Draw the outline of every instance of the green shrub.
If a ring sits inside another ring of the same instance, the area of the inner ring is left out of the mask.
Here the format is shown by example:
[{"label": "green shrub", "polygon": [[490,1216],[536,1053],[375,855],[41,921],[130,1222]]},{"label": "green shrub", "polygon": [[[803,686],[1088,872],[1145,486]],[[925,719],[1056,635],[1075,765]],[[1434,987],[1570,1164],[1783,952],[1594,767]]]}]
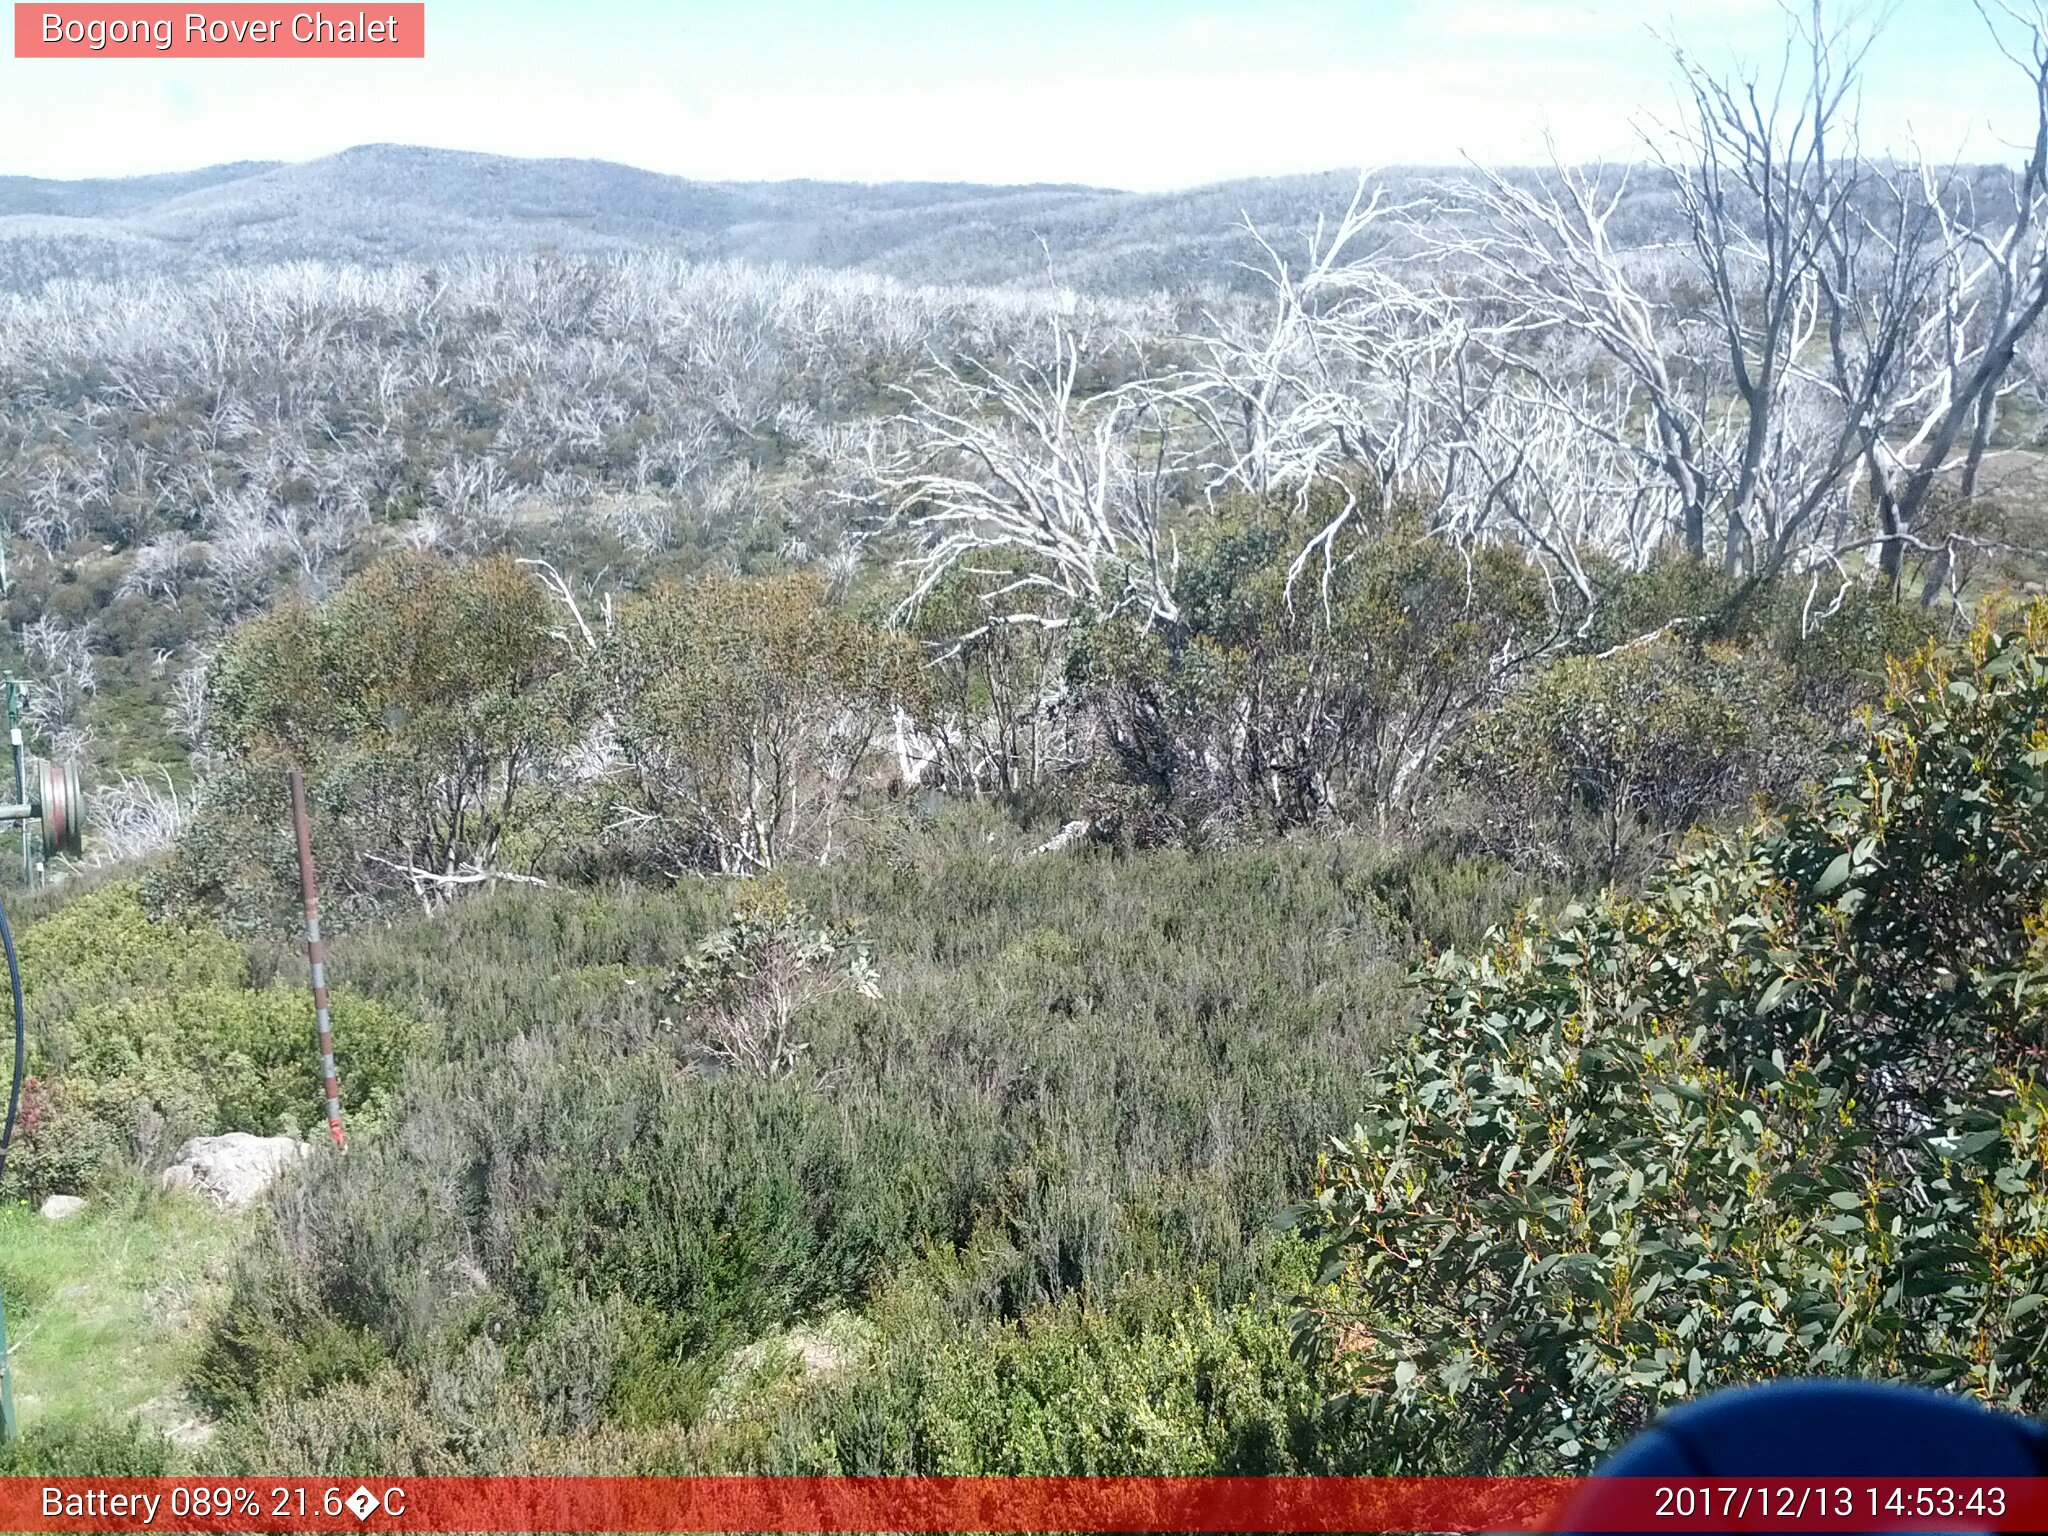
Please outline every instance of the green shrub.
[{"label": "green shrub", "polygon": [[1699,840],[1639,899],[1614,898],[1506,933],[1474,959],[1446,956],[1426,972],[1431,1014],[1412,1044],[1369,1080],[1366,1113],[1324,1158],[1312,1222],[1331,1242],[1333,1289],[1318,1298],[1319,1340],[1385,1417],[1389,1449],[1411,1470],[1578,1467],[1674,1397],[1771,1373],[1849,1372],[1957,1387],[2036,1413],[2048,1340],[2043,1149],[2048,1105],[2032,1076],[2048,978],[2048,866],[2039,839],[2048,788],[2048,605],[2005,628],[1988,619],[1960,651],[1930,650],[1897,670],[1887,708],[1856,758],[1808,808],[1740,836]]},{"label": "green shrub", "polygon": [[1858,712],[1885,699],[1892,659],[1914,654],[1931,641],[1955,633],[1958,617],[1954,610],[1932,609],[1891,599],[1880,587],[1850,586],[1832,612],[1816,620],[1801,618],[1791,590],[1781,593],[1773,648],[1795,671],[1799,696],[1816,725],[1853,738]]},{"label": "green shrub", "polygon": [[1085,1309],[1071,1300],[1013,1324],[944,1339],[928,1336],[893,1351],[873,1378],[847,1389],[818,1470],[877,1471],[897,1452],[904,1458],[893,1470],[941,1475],[1271,1475],[1314,1463],[1313,1437],[1323,1395],[1313,1377],[1291,1353],[1285,1310],[1251,1302],[1218,1317],[1199,1293],[1167,1297],[1144,1313],[1130,1303],[1107,1310]]},{"label": "green shrub", "polygon": [[[18,943],[27,1007],[31,1077],[25,1082],[15,1141],[8,1155],[4,1189],[12,1197],[38,1201],[51,1192],[77,1192],[98,1187],[129,1164],[138,1132],[154,1144],[155,1109],[138,1125],[128,1096],[110,1102],[95,1081],[66,1067],[83,1019],[185,989],[226,990],[247,983],[248,967],[242,949],[205,923],[155,919],[144,909],[136,883],[124,882],[73,898],[23,927]],[[183,1103],[175,1084],[170,1095]]]},{"label": "green shrub", "polygon": [[1076,628],[1069,671],[1105,751],[1092,788],[1093,817],[1122,841],[1147,845],[1250,820],[1295,827],[1329,816],[1386,823],[1412,808],[1449,736],[1494,696],[1505,671],[1536,645],[1547,623],[1540,576],[1520,555],[1500,547],[1479,550],[1469,563],[1405,510],[1361,512],[1350,534],[1332,543],[1327,573],[1319,562],[1290,584],[1292,559],[1316,524],[1312,515],[1252,507],[1194,539],[1175,587],[1184,615],[1178,625],[1138,633],[1113,620]]},{"label": "green shrub", "polygon": [[[1161,1279],[1131,1281],[1083,1302],[1073,1297],[1005,1323],[961,1315],[958,1294],[973,1285],[971,1256],[909,1271],[879,1300],[865,1333],[831,1348],[811,1367],[792,1354],[758,1365],[741,1390],[722,1396],[693,1433],[686,1463],[700,1470],[805,1475],[1267,1475],[1340,1466],[1342,1415],[1328,1413],[1316,1373],[1292,1350],[1287,1309],[1265,1293],[1221,1310],[1199,1291]],[[1281,1292],[1305,1276],[1304,1253],[1287,1246],[1264,1254],[1269,1276]]]},{"label": "green shrub", "polygon": [[[537,1347],[596,1298],[616,1295],[648,1310],[616,1366],[640,1378],[617,1388],[621,1398],[668,1395],[685,1407],[707,1387],[696,1358],[816,1309],[855,1300],[927,1235],[963,1219],[927,1119],[898,1119],[872,1100],[843,1113],[801,1080],[687,1079],[663,1055],[525,1049],[479,1082],[454,1078],[416,1092],[405,1128],[324,1171],[279,1232],[282,1243],[245,1260],[201,1374],[206,1392],[224,1405],[308,1382],[327,1368],[301,1359],[325,1328],[340,1327],[377,1341],[377,1351],[343,1351],[348,1374],[383,1357],[416,1359],[495,1313]],[[469,1207],[458,1192],[481,1185],[486,1198]]]},{"label": "green shrub", "polygon": [[216,757],[204,800],[181,834],[174,858],[151,875],[151,897],[166,908],[195,907],[253,929],[288,914],[297,879],[285,775],[294,764],[305,772],[317,863],[331,896],[343,898],[415,888],[434,894],[433,875],[497,867],[501,849],[519,832],[534,801],[516,792],[536,765],[577,733],[576,697],[562,680],[573,653],[555,634],[550,599],[535,576],[508,555],[460,564],[413,552],[381,559],[318,606],[295,598],[239,626],[218,651],[207,677],[209,745]]},{"label": "green shrub", "polygon": [[1487,851],[1478,839],[1453,833],[1446,816],[1424,836],[1387,846],[1366,879],[1375,915],[1406,950],[1417,952],[1474,946],[1506,916],[1541,898],[1567,896],[1571,890],[1555,873],[1528,864],[1518,865]]},{"label": "green shrub", "polygon": [[1770,657],[1792,669],[1797,695],[1818,729],[1833,734],[1849,733],[1857,708],[1878,702],[1886,692],[1888,659],[1911,653],[1938,635],[1952,633],[1956,613],[1896,600],[1881,585],[1852,582],[1832,592],[1797,580],[1738,577],[1711,563],[1673,557],[1636,572],[1593,563],[1592,569],[1599,601],[1578,646],[1589,656],[1659,639],[1670,643],[1729,648],[1754,657]]},{"label": "green shrub", "polygon": [[323,1386],[303,1386],[289,1397],[274,1398],[246,1420],[231,1422],[203,1454],[202,1465],[209,1475],[238,1476],[421,1476],[530,1475],[538,1465],[569,1472],[629,1470],[613,1466],[587,1467],[559,1452],[551,1454],[539,1424],[522,1398],[509,1387],[502,1353],[480,1338],[462,1358],[427,1383],[390,1365]]},{"label": "green shrub", "polygon": [[[917,720],[928,736],[935,760],[919,784],[952,792],[998,792],[1014,800],[1029,796],[1056,771],[1068,644],[1064,626],[1056,623],[988,623],[994,604],[1015,613],[1024,599],[1014,580],[1024,569],[1003,570],[995,561],[970,571],[956,567],[945,574],[909,614],[905,632],[926,650]],[[1056,618],[1048,597],[1041,617]]]},{"label": "green shrub", "polygon": [[203,1351],[190,1372],[193,1397],[217,1415],[253,1408],[266,1399],[298,1403],[334,1384],[365,1382],[390,1363],[390,1351],[374,1333],[325,1313],[318,1295],[281,1270],[268,1276],[262,1289],[239,1284],[213,1319]]},{"label": "green shrub", "polygon": [[38,1204],[51,1193],[74,1193],[101,1187],[127,1166],[130,1144],[123,1127],[101,1116],[99,1103],[89,1086],[31,1076],[24,1083],[15,1136],[6,1159],[4,1192],[10,1197]]},{"label": "green shrub", "polygon": [[625,608],[594,654],[585,680],[614,722],[628,769],[622,795],[647,818],[638,831],[653,861],[674,872],[693,868],[743,874],[764,872],[790,857],[819,857],[832,847],[850,787],[863,773],[892,709],[913,696],[919,682],[914,648],[831,603],[825,584],[808,574],[751,579],[710,576],[688,584],[665,583]]},{"label": "green shrub", "polygon": [[1577,825],[1590,823],[1590,846],[1583,854],[1596,878],[1607,881],[1639,874],[1654,856],[1695,825],[1726,820],[1748,810],[1754,798],[1782,799],[1819,768],[1823,742],[1795,696],[1792,669],[1772,659],[1729,649],[1664,642],[1632,647],[1612,655],[1563,658],[1543,669],[1476,724],[1457,749],[1459,768],[1484,799],[1494,844],[1520,862],[1546,857],[1569,868]]},{"label": "green shrub", "polygon": [[230,987],[247,982],[248,964],[240,947],[206,923],[154,915],[144,907],[138,884],[127,881],[72,900],[23,929],[18,944],[26,998],[37,1027],[84,1004],[205,987]]},{"label": "green shrub", "polygon": [[49,1478],[164,1477],[177,1470],[173,1444],[161,1433],[134,1422],[111,1423],[61,1421],[29,1425],[13,1442],[0,1442],[0,1476]]},{"label": "green shrub", "polygon": [[663,997],[678,1010],[679,1020],[663,1020],[690,1031],[684,1053],[720,1067],[771,1077],[792,1072],[809,1046],[794,1031],[797,1014],[842,991],[851,990],[873,1000],[882,995],[870,952],[847,930],[818,925],[804,908],[778,889],[746,898],[727,925],[708,936],[671,972]]},{"label": "green shrub", "polygon": [[[205,987],[84,1008],[54,1032],[51,1047],[73,1092],[92,1097],[110,1117],[124,1105],[132,1123],[159,1118],[162,1132],[134,1150],[145,1161],[191,1136],[241,1130],[262,1134],[301,1135],[324,1120],[324,1096],[314,1037],[312,1000],[304,989]],[[344,1111],[357,1122],[380,1120],[407,1061],[423,1053],[429,1040],[424,1027],[381,1004],[337,992],[332,995],[333,1029]]]}]

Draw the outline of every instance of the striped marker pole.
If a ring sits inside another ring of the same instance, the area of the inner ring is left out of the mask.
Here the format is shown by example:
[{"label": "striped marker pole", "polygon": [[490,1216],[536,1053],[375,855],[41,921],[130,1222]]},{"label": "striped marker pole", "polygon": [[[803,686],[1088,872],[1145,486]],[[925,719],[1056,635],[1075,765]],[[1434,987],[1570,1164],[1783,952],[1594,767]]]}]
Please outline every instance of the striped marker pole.
[{"label": "striped marker pole", "polygon": [[302,776],[297,767],[290,769],[290,786],[307,935],[307,945],[316,1018],[318,1049],[323,1076],[328,1127],[336,1148],[345,1150],[346,1142],[341,1113],[337,1068],[335,1062],[323,942],[320,931],[308,816]]}]

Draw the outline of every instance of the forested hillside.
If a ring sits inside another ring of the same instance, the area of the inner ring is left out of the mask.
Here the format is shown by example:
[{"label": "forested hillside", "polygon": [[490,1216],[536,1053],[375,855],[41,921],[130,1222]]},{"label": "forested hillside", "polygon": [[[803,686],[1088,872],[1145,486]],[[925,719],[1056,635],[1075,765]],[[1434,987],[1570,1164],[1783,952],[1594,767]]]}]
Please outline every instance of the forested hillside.
[{"label": "forested hillside", "polygon": [[[87,853],[19,892],[34,1073],[3,1183],[18,1256],[0,1259],[27,1437],[3,1454],[22,1470],[1014,1473],[1579,1470],[1673,1399],[1770,1372],[1854,1372],[1923,1382],[2040,1412],[2039,1158],[2048,704],[2041,433],[2048,406],[2048,147],[2014,168],[1910,166],[1849,151],[1857,55],[1820,36],[1775,115],[1681,53],[1682,119],[1637,167],[1328,178],[1146,198],[1074,188],[704,186],[622,169],[385,149],[109,184],[0,183],[14,291],[0,300],[0,606],[38,750],[85,763],[94,807]],[[304,774],[326,918],[347,1151],[328,1146],[306,997],[287,775]],[[248,1209],[217,1210],[162,1179],[190,1139],[241,1131],[313,1142]],[[2048,33],[2014,53],[2048,114]],[[164,1254],[155,1290],[105,1252]],[[29,1215],[53,1194],[87,1199],[63,1226]]]}]

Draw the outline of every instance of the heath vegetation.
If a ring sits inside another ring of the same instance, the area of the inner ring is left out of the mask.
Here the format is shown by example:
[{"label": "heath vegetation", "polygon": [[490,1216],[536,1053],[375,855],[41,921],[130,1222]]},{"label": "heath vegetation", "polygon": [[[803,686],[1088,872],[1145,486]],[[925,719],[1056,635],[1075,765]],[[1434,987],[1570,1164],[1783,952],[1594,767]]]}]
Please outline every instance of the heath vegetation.
[{"label": "heath vegetation", "polygon": [[[1852,148],[1861,41],[1826,25],[1798,36],[1778,94],[1677,56],[1683,113],[1636,167],[1367,177],[1310,230],[1245,229],[1246,270],[1210,285],[976,286],[593,249],[366,265],[280,264],[22,283],[0,306],[0,605],[42,742],[99,773],[99,852],[22,905],[34,1057],[6,1195],[88,1194],[100,1221],[206,1252],[157,1411],[104,1392],[39,1408],[13,1466],[254,1471],[1012,1473],[1579,1470],[1676,1397],[1771,1372],[1851,1372],[1929,1383],[2035,1412],[2047,1324],[2039,1064],[2048,932],[2048,651],[2038,474],[2048,378],[2048,36],[1998,10],[2034,152],[2002,169],[1908,165]],[[187,1136],[319,1129],[285,775],[304,773],[329,925],[348,1150],[308,1156],[242,1222],[201,1225],[155,1178]]]}]

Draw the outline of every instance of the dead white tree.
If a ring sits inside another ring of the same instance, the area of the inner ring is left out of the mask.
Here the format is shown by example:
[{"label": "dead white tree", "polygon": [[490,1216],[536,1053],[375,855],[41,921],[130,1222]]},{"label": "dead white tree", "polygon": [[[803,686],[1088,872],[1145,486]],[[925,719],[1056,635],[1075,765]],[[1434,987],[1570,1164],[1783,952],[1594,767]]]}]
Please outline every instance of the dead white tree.
[{"label": "dead white tree", "polygon": [[97,691],[97,668],[87,628],[70,626],[47,613],[21,627],[19,643],[32,684],[23,709],[23,722],[31,735],[48,742],[50,756],[60,760],[85,758],[92,736],[91,728],[84,719],[85,704]]},{"label": "dead white tree", "polygon": [[[2023,7],[2003,0],[1979,0],[1978,10],[2003,51],[2028,81],[2035,116],[2021,162],[1985,196],[1959,173],[1941,177],[1923,169],[1923,202],[1936,218],[1937,240],[1932,297],[1917,337],[1918,387],[1907,396],[1898,430],[1874,444],[1868,462],[1882,534],[1881,568],[1888,583],[1895,586],[1908,548],[1939,494],[1965,506],[1977,497],[2003,400],[2016,388],[2015,362],[2048,311],[2048,10],[2037,0]],[[1921,598],[1931,602],[1951,576],[1958,537],[1951,531],[1929,560]]]},{"label": "dead white tree", "polygon": [[[552,600],[561,608],[571,622],[585,652],[595,652],[598,644],[596,633],[585,618],[581,605],[568,581],[553,563],[543,558],[521,557],[518,563],[531,569]],[[570,634],[566,627],[551,631],[554,638],[569,644]],[[603,614],[606,630],[610,629],[611,602],[608,596],[605,601]]]},{"label": "dead white tree", "polygon": [[1055,319],[1050,365],[1024,364],[1007,373],[971,362],[958,367],[941,360],[895,422],[897,443],[869,472],[889,510],[886,526],[907,531],[916,543],[915,584],[903,608],[913,610],[950,571],[1007,556],[1010,563],[991,568],[999,583],[990,596],[990,622],[1062,623],[1074,609],[1130,615],[1143,624],[1179,618],[1172,587],[1176,555],[1164,520],[1169,504],[1165,420],[1146,391],[1118,390],[1089,397],[1080,393],[1081,352],[1069,330]]},{"label": "dead white tree", "polygon": [[165,705],[165,720],[173,735],[185,745],[196,761],[203,755],[207,737],[207,677],[211,656],[203,653],[189,665],[176,674],[171,681],[169,702]]},{"label": "dead white tree", "polygon": [[92,798],[93,827],[85,862],[90,868],[124,864],[157,855],[173,846],[193,807],[190,797],[182,796],[167,770],[161,771],[162,785],[144,776],[123,774],[115,782],[95,786]]},{"label": "dead white tree", "polygon": [[1333,226],[1318,218],[1299,270],[1247,216],[1241,228],[1260,250],[1260,261],[1240,264],[1261,281],[1264,302],[1250,312],[1205,311],[1206,331],[1183,339],[1197,360],[1174,386],[1172,397],[1207,428],[1208,455],[1197,463],[1210,490],[1240,489],[1257,495],[1279,487],[1302,487],[1347,466],[1371,471],[1389,485],[1399,485],[1420,450],[1408,413],[1398,409],[1418,326],[1419,295],[1395,280],[1367,243],[1410,212],[1412,204],[1393,204],[1363,175],[1350,204]]},{"label": "dead white tree", "polygon": [[[1836,565],[1847,550],[1876,547],[1879,577],[1891,585],[1939,486],[1971,496],[2015,351],[2048,306],[2048,261],[2044,261],[2044,167],[2048,167],[2048,31],[2038,10],[2023,18],[2029,41],[2008,51],[2026,68],[2037,106],[2032,155],[2008,181],[2011,205],[1994,216],[1964,199],[1965,181],[1869,159],[1857,142],[1856,95],[1870,38],[1833,27],[1816,2],[1774,72],[1717,76],[1675,48],[1686,108],[1679,123],[1648,135],[1651,154],[1682,215],[1687,236],[1676,272],[1669,251],[1625,243],[1613,232],[1630,193],[1630,176],[1554,166],[1537,182],[1480,169],[1470,199],[1482,232],[1434,232],[1440,254],[1475,273],[1478,293],[1509,318],[1510,361],[1592,434],[1629,450],[1664,479],[1678,539],[1696,559],[1716,554],[1732,572],[1767,574]],[[1557,336],[1592,342],[1626,388],[1590,414],[1580,396],[1585,373],[1555,367]],[[1629,473],[1615,491],[1631,500],[1641,477]]]},{"label": "dead white tree", "polygon": [[1425,204],[1391,201],[1372,176],[1362,174],[1349,206],[1333,224],[1318,219],[1298,268],[1248,217],[1242,227],[1259,249],[1260,259],[1245,266],[1261,280],[1263,300],[1251,310],[1205,312],[1205,331],[1180,340],[1196,361],[1158,386],[1163,401],[1197,421],[1203,432],[1188,462],[1208,493],[1291,494],[1302,508],[1317,483],[1336,483],[1346,490],[1340,510],[1306,538],[1290,574],[1290,585],[1319,557],[1327,580],[1335,544],[1360,510],[1358,487],[1367,485],[1384,504],[1403,500],[1438,501],[1451,493],[1461,462],[1450,449],[1464,429],[1472,400],[1464,373],[1475,321],[1451,295],[1423,284],[1387,253],[1391,240],[1411,238]]},{"label": "dead white tree", "polygon": [[364,862],[376,865],[403,879],[409,885],[423,909],[430,912],[443,905],[456,893],[465,888],[495,884],[514,884],[547,888],[549,881],[539,876],[489,868],[473,861],[458,862],[445,869],[428,869],[411,862],[400,862],[373,855],[364,855]]},{"label": "dead white tree", "polygon": [[1523,547],[1552,578],[1569,586],[1570,599],[1552,601],[1555,611],[1575,610],[1582,629],[1591,623],[1600,597],[1586,562],[1596,554],[1611,557],[1630,570],[1644,567],[1672,525],[1675,512],[1670,484],[1649,467],[1649,447],[1592,424],[1625,421],[1626,413],[1617,397],[1626,386],[1593,373],[1571,388],[1555,383],[1540,387],[1505,371],[1489,380],[1475,408],[1463,413],[1465,431],[1450,445],[1460,470],[1450,481],[1438,515],[1437,530],[1464,544],[1503,538]]},{"label": "dead white tree", "polygon": [[[1681,536],[1692,554],[1704,555],[1711,489],[1704,450],[1708,433],[1702,389],[1670,347],[1660,326],[1657,306],[1611,228],[1628,189],[1629,175],[1578,171],[1554,163],[1552,177],[1535,187],[1481,168],[1468,193],[1484,228],[1477,236],[1453,228],[1429,232],[1439,259],[1465,273],[1479,296],[1513,319],[1512,335],[1567,336],[1595,345],[1630,387],[1617,416],[1580,419],[1587,429],[1616,443],[1634,443],[1626,425],[1633,415],[1649,424],[1642,448],[1671,484]],[[1535,346],[1516,350],[1531,382],[1565,404],[1564,382]]]}]

